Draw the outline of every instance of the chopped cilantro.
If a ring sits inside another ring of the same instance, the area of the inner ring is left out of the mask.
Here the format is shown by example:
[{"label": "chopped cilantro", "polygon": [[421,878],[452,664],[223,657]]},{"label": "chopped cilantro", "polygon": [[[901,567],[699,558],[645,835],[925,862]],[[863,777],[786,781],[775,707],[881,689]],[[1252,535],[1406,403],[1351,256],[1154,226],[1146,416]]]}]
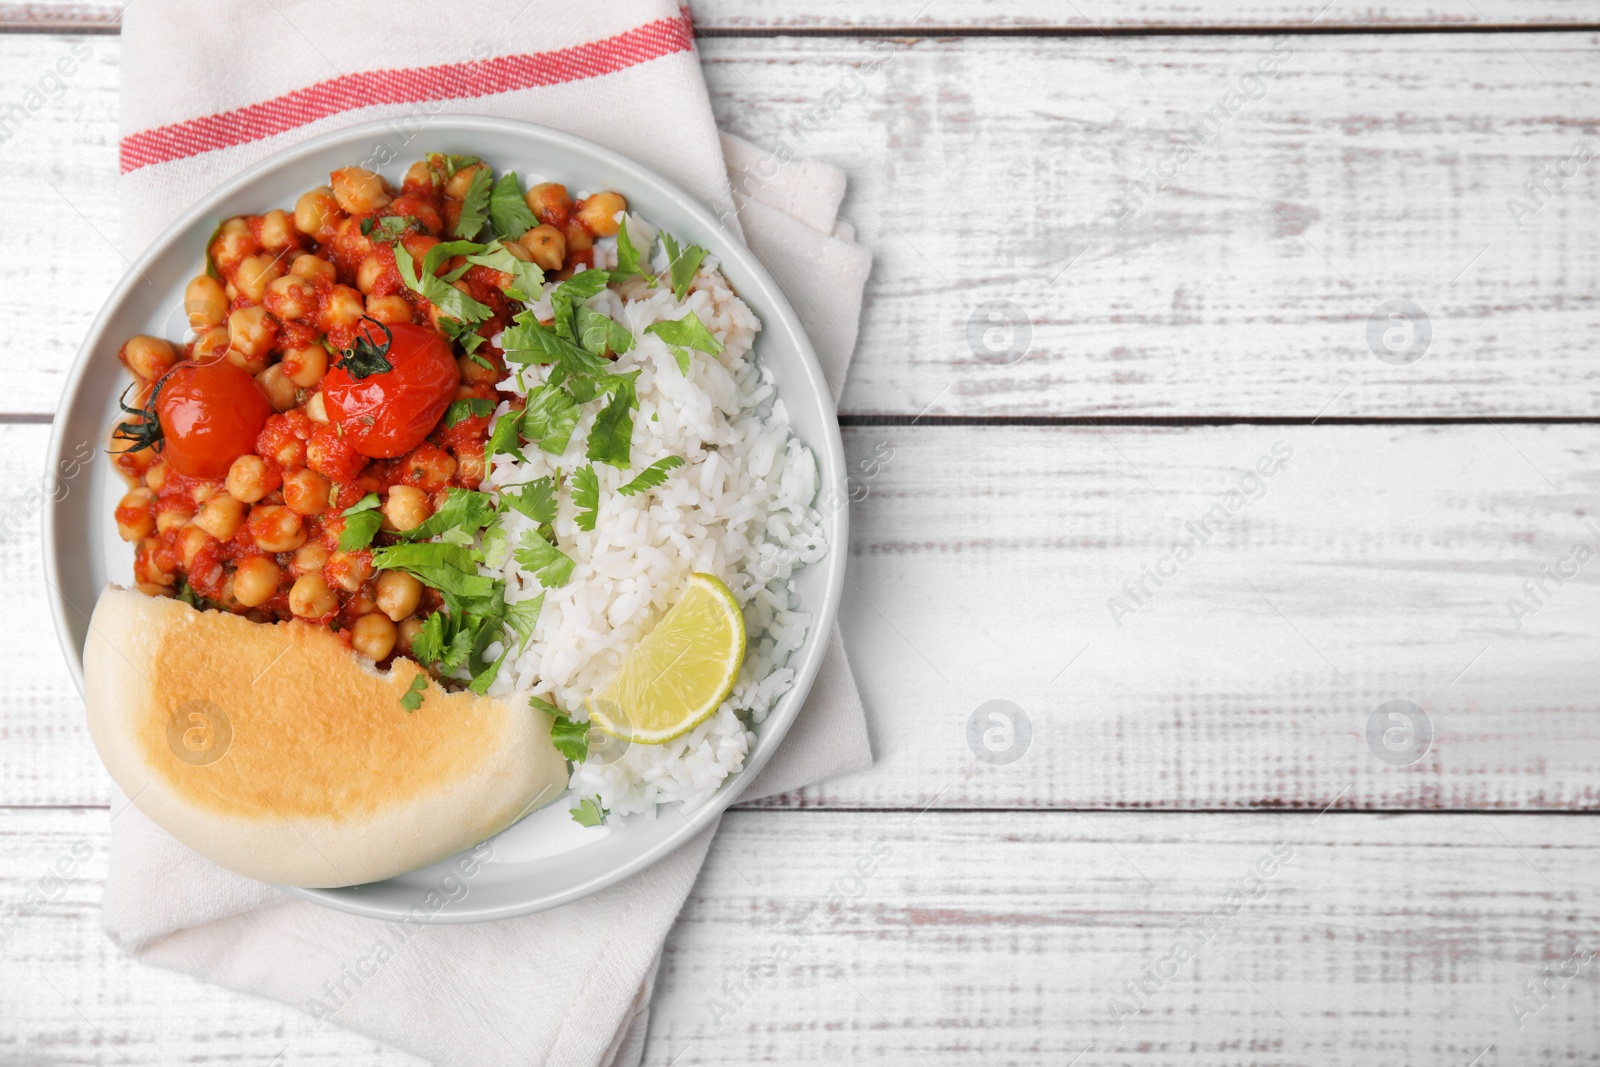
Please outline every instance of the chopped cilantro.
[{"label": "chopped cilantro", "polygon": [[413,712],[419,709],[423,702],[424,695],[428,686],[428,679],[426,675],[419,672],[412,681],[406,693],[401,696],[399,702],[406,711]]},{"label": "chopped cilantro", "polygon": [[530,696],[529,703],[532,708],[544,712],[552,717],[551,739],[554,746],[565,758],[575,763],[581,763],[586,759],[588,746],[587,737],[589,724],[575,722],[564,714],[557,706],[536,696]]},{"label": "chopped cilantro", "polygon": [[495,519],[495,504],[487,493],[456,487],[447,488],[445,502],[418,527],[405,532],[402,536],[411,541],[420,541],[456,530],[472,535]]},{"label": "chopped cilantro", "polygon": [[508,455],[520,462],[526,460],[520,448],[521,439],[520,433],[523,416],[521,411],[508,410],[496,419],[485,447],[485,463],[489,462],[494,455]]},{"label": "chopped cilantro", "polygon": [[564,452],[581,416],[580,406],[573,396],[559,385],[547,384],[529,393],[521,431],[530,440],[538,442],[541,450],[555,455]]},{"label": "chopped cilantro", "polygon": [[506,622],[516,634],[520,642],[519,650],[525,648],[532,635],[544,603],[544,593],[534,598],[507,605]]},{"label": "chopped cilantro", "polygon": [[560,336],[554,329],[543,326],[530,311],[524,311],[516,317],[513,325],[504,332],[501,343],[507,361],[525,364],[541,364],[558,363],[575,377],[595,376],[607,373],[609,365],[607,361],[579,346],[573,339]]},{"label": "chopped cilantro", "polygon": [[582,826],[589,827],[600,825],[604,822],[609,813],[608,809],[602,808],[598,802],[598,798],[583,798],[577,807],[570,809],[570,813],[573,820]]},{"label": "chopped cilantro", "polygon": [[593,531],[596,525],[599,503],[599,491],[598,478],[592,465],[584,465],[573,472],[573,500],[578,510],[575,515],[575,521],[579,528],[586,531]]},{"label": "chopped cilantro", "polygon": [[553,522],[556,512],[553,481],[550,477],[543,477],[512,489],[506,487],[500,491],[500,501],[541,525]]},{"label": "chopped cilantro", "polygon": [[535,303],[541,292],[544,279],[542,270],[536,264],[516,257],[503,242],[495,242],[488,246],[488,251],[466,257],[468,262],[486,267],[511,276],[513,280],[504,290],[507,296],[525,303]]},{"label": "chopped cilantro", "polygon": [[619,495],[632,496],[665,483],[669,471],[683,466],[685,462],[680,456],[668,456],[650,465],[631,481],[616,490]]},{"label": "chopped cilantro", "polygon": [[493,411],[494,403],[488,399],[478,398],[464,398],[450,402],[442,418],[442,427],[447,428],[453,427],[468,418],[489,416]]},{"label": "chopped cilantro", "polygon": [[610,279],[609,273],[603,270],[588,269],[575,274],[551,292],[554,328],[557,335],[569,341],[575,341],[577,332],[576,309],[605,289]]},{"label": "chopped cilantro", "polygon": [[508,239],[516,239],[538,224],[533,212],[527,206],[517,173],[513,171],[505,174],[495,183],[489,199],[488,210],[492,227],[498,236]]},{"label": "chopped cilantro", "polygon": [[573,560],[547,541],[536,532],[530,530],[523,533],[521,540],[522,547],[515,550],[513,554],[517,562],[525,569],[532,572],[544,588],[550,589],[562,587],[570,580],[575,564]]},{"label": "chopped cilantro", "polygon": [[464,323],[477,323],[488,319],[492,313],[491,309],[450,285],[450,279],[437,276],[435,272],[438,266],[452,255],[479,252],[482,246],[470,241],[457,241],[438,244],[428,250],[419,269],[416,262],[401,243],[394,246],[396,264],[402,280],[407,287],[433,304],[445,315]]},{"label": "chopped cilantro", "polygon": [[632,242],[629,232],[629,217],[625,213],[617,235],[617,260],[613,278],[623,278],[638,274],[649,273],[642,268],[642,260],[645,258]]},{"label": "chopped cilantro", "polygon": [[472,239],[481,231],[486,220],[491,195],[492,177],[489,167],[483,166],[474,171],[467,191],[462,200],[462,205],[454,231],[454,237]]},{"label": "chopped cilantro", "polygon": [[684,298],[702,262],[708,253],[706,249],[693,245],[680,249],[675,238],[669,233],[661,231],[660,238],[669,258],[669,274],[674,293],[680,300]]},{"label": "chopped cilantro", "polygon": [[392,244],[400,239],[415,224],[413,219],[401,216],[385,216],[376,218],[370,217],[363,220],[360,225],[361,234],[370,238],[373,242]]},{"label": "chopped cilantro", "polygon": [[576,309],[575,323],[578,343],[587,351],[598,356],[604,356],[608,351],[619,355],[630,350],[633,345],[633,336],[627,328],[600,312],[585,306],[581,306]]},{"label": "chopped cilantro", "polygon": [[725,348],[710,332],[692,310],[679,320],[658,322],[646,327],[644,332],[658,337],[670,346],[681,371],[687,375],[690,364],[689,348],[710,354],[720,354]]},{"label": "chopped cilantro", "polygon": [[630,464],[633,423],[632,411],[637,407],[636,391],[632,377],[612,376],[603,381],[611,393],[611,398],[596,418],[590,431],[586,456],[589,460],[624,469]]},{"label": "chopped cilantro", "polygon": [[495,593],[495,583],[490,579],[478,574],[476,562],[467,548],[457,544],[438,542],[400,543],[375,550],[372,561],[374,568],[403,570],[411,574],[424,584],[448,594],[463,598],[487,598]]}]

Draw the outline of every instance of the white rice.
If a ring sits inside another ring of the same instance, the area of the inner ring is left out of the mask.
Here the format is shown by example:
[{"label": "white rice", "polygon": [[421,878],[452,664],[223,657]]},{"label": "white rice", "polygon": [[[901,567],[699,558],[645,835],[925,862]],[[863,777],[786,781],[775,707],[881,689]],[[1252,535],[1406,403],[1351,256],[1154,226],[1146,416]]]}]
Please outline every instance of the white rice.
[{"label": "white rice", "polygon": [[[812,618],[800,610],[791,578],[797,568],[820,558],[827,549],[814,503],[819,479],[814,456],[794,436],[770,374],[751,357],[759,322],[708,257],[682,302],[665,282],[653,290],[634,278],[588,302],[630,328],[635,346],[616,361],[617,372],[639,369],[631,470],[596,464],[602,506],[593,532],[578,529],[569,484],[563,481],[554,528],[558,547],[577,562],[569,584],[547,592],[509,556],[502,567],[509,602],[547,596],[532,638],[521,655],[508,661],[489,692],[496,694],[539,694],[579,720],[587,718],[585,701],[606,686],[628,652],[674,604],[694,571],[721,577],[744,607],[748,654],[730,697],[709,720],[682,737],[662,745],[628,745],[614,762],[601,755],[577,767],[570,785],[575,796],[596,796],[614,815],[651,811],[662,802],[697,808],[743,765],[759,724],[794,680],[786,661],[804,640]],[[494,489],[571,473],[583,464],[589,427],[603,402],[589,403],[565,453],[557,456],[526,446],[526,462],[496,456],[486,484]],[[665,342],[642,331],[654,322],[679,319],[692,309],[726,348],[719,357],[695,352],[686,377]],[[670,455],[686,460],[660,487],[628,498],[614,492],[650,463]],[[530,367],[501,386],[523,395],[546,378],[546,368]],[[505,526],[512,547],[534,523],[509,508]],[[641,248],[654,231],[631,215],[628,230]],[[597,244],[598,267],[614,262],[614,239]],[[535,312],[547,319],[551,285]],[[657,270],[666,270],[665,253],[657,253]]]}]

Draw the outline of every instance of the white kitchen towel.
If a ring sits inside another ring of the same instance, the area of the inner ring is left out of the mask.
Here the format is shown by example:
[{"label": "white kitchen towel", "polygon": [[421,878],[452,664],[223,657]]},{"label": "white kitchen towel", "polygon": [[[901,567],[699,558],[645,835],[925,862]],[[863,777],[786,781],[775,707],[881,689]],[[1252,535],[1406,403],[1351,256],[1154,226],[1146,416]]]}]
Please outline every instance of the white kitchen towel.
[{"label": "white kitchen towel", "polygon": [[[360,120],[391,117],[393,133],[373,149],[403,166],[410,138],[435,114],[468,112],[520,118],[581,134],[647,164],[689,190],[740,230],[803,316],[837,400],[852,353],[870,258],[836,217],[845,178],[835,167],[772,155],[716,131],[687,13],[667,0],[621,0],[601,5],[518,0],[467,19],[421,0],[212,2],[198,9],[172,0],[143,0],[125,9],[122,46],[121,245],[134,256],[188,203],[243,167],[294,142]],[[107,931],[139,958],[300,1007],[317,1017],[448,1065],[512,1064],[633,1065],[640,1057],[661,944],[695,880],[715,827],[637,877],[572,905],[520,919],[468,926],[364,920],[325,909],[218,868],[173,840],[120,799],[113,809],[111,863],[102,912]],[[747,791],[748,798],[772,795],[871,763],[864,715],[837,630],[815,685],[785,743]],[[468,856],[443,898],[467,891],[477,861]]]}]

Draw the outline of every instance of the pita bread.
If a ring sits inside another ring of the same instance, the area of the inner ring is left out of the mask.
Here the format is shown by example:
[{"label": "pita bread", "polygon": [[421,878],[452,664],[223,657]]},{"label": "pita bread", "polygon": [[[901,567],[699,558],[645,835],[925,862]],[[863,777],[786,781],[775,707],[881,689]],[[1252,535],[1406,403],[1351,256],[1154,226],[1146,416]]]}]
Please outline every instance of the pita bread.
[{"label": "pita bread", "polygon": [[85,691],[90,732],[101,757],[117,784],[147,816],[193,850],[242,875],[285,886],[334,887],[377,881],[428,865],[484,840],[560,794],[567,785],[567,763],[550,742],[550,718],[522,703],[447,692],[429,678],[418,710],[408,712],[400,702],[422,670],[405,658],[385,673],[351,651],[330,630],[298,622],[270,625],[112,586],[100,596],[85,647]]}]

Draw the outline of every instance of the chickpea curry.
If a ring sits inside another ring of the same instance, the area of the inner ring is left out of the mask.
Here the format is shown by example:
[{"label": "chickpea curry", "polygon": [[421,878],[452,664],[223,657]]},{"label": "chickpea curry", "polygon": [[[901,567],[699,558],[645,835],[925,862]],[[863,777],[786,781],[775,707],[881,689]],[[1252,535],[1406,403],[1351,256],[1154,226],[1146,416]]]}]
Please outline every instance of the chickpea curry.
[{"label": "chickpea curry", "polygon": [[494,343],[525,304],[532,305],[545,276],[560,280],[593,265],[594,239],[616,235],[623,197],[603,191],[574,202],[563,185],[542,182],[524,192],[514,172],[493,183],[489,166],[472,157],[431,155],[407,169],[398,192],[374,171],[346,166],[300,197],[293,208],[225,220],[208,243],[206,271],[189,282],[183,299],[193,339],[183,343],[135,335],[117,353],[134,378],[109,450],[131,487],[114,510],[119,535],[136,546],[135,583],[148,596],[174,596],[267,623],[297,618],[329,627],[374,662],[412,653],[418,635],[447,599],[403,569],[375,569],[374,552],[418,531],[461,490],[476,490],[487,475],[489,428],[496,405],[523,401],[496,388],[508,375],[505,353]]}]

